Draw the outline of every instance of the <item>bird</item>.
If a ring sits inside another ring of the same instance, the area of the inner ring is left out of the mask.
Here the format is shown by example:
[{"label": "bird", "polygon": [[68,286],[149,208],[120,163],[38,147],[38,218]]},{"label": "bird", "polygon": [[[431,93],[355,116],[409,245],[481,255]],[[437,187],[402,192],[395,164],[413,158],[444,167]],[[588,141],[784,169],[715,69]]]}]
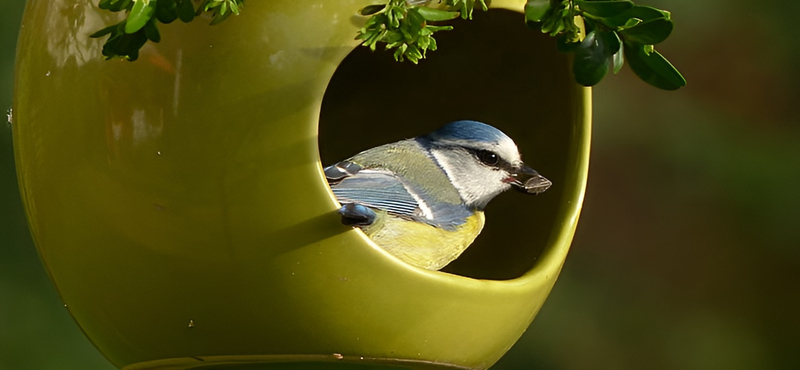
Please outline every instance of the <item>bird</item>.
[{"label": "bird", "polygon": [[330,187],[341,206],[338,212],[344,225],[360,228],[374,243],[395,257],[411,265],[429,270],[439,270],[457,258],[478,236],[485,224],[484,209],[494,197],[513,187],[526,194],[540,194],[552,185],[551,181],[523,163],[518,149],[513,140],[500,130],[488,124],[471,120],[462,120],[449,123],[428,134],[367,149],[347,159],[323,168]]}]

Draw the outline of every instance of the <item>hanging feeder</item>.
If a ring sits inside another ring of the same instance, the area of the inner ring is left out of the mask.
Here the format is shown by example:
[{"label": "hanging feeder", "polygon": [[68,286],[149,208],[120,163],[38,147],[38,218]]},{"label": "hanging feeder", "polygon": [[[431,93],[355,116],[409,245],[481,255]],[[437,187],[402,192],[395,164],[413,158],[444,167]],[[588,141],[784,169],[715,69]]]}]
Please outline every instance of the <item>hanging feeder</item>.
[{"label": "hanging feeder", "polygon": [[[104,61],[99,57],[102,43],[87,36],[117,19],[98,10],[94,0],[28,1],[18,51],[13,131],[20,184],[36,246],[65,306],[88,338],[116,366],[124,370],[233,369],[340,369],[344,368],[485,369],[495,363],[520,337],[542,305],[564,262],[578,220],[588,169],[590,124],[590,90],[574,84],[567,59],[544,34],[526,29],[519,13],[525,1],[494,1],[490,11],[439,36],[439,49],[417,66],[393,62],[390,54],[359,48],[353,38],[364,19],[355,12],[372,1],[253,1],[237,19],[212,27],[199,22],[161,27],[162,42],[144,47],[137,62]],[[555,183],[540,197],[505,194],[487,208],[487,229],[464,255],[440,273],[408,266],[372,244],[361,232],[339,224],[336,202],[322,174],[322,164],[330,164],[368,147],[426,133],[455,119],[476,119],[495,125],[517,141],[525,159]]]}]

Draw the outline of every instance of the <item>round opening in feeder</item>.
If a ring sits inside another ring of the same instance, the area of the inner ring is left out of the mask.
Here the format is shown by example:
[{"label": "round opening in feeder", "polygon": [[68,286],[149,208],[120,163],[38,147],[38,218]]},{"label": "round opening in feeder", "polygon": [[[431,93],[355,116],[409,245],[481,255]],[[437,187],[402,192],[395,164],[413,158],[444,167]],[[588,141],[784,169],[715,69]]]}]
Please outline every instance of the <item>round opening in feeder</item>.
[{"label": "round opening in feeder", "polygon": [[481,234],[461,256],[444,268],[445,272],[474,278],[491,279],[511,279],[521,276],[533,267],[559,225],[557,218],[559,208],[571,206],[563,202],[568,183],[581,180],[568,175],[573,123],[583,113],[573,100],[579,99],[571,78],[570,67],[566,54],[549,55],[556,45],[553,39],[526,27],[516,12],[494,8],[487,12],[476,11],[472,21],[458,20],[452,22],[455,30],[436,33],[439,48],[416,65],[409,62],[395,62],[390,52],[357,47],[339,65],[326,90],[320,116],[320,153],[323,166],[330,165],[372,147],[428,133],[449,122],[460,120],[476,120],[495,126],[516,141],[524,162],[554,183],[544,194],[530,197],[510,190],[492,200],[486,210],[486,224]]}]

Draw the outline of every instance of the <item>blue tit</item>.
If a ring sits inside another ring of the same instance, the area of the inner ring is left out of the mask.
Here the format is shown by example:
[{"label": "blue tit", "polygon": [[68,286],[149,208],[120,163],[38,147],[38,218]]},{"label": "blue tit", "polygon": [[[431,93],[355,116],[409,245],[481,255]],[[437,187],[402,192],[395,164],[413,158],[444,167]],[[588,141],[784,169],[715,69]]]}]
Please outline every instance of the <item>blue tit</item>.
[{"label": "blue tit", "polygon": [[512,187],[529,194],[538,194],[550,187],[551,182],[523,163],[515,142],[498,129],[484,123],[473,121],[457,121],[448,124],[429,134],[368,149],[348,159],[325,168],[324,172],[334,194],[342,205],[340,212],[344,224],[358,227],[379,246],[400,260],[415,266],[431,270],[439,270],[458,257],[474,240],[482,230],[485,220],[483,210],[491,199]]}]

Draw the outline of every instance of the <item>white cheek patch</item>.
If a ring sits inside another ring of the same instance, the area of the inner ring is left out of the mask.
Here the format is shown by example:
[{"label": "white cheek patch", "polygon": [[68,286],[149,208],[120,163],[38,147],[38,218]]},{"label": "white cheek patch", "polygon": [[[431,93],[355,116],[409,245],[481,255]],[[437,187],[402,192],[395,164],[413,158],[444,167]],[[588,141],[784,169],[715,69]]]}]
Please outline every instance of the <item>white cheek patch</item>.
[{"label": "white cheek patch", "polygon": [[435,149],[431,151],[434,158],[445,172],[451,183],[458,192],[464,203],[475,207],[482,208],[495,196],[508,189],[510,185],[502,181],[509,175],[504,171],[489,168],[476,162],[476,160],[468,155],[458,156]]},{"label": "white cheek patch", "polygon": [[449,161],[449,159],[438,150],[434,149],[431,153],[440,166],[445,172],[448,178],[453,185],[456,189],[463,200],[468,201],[467,197],[466,190],[455,178],[456,177],[453,172],[454,164]]}]

